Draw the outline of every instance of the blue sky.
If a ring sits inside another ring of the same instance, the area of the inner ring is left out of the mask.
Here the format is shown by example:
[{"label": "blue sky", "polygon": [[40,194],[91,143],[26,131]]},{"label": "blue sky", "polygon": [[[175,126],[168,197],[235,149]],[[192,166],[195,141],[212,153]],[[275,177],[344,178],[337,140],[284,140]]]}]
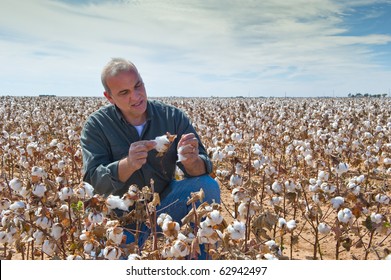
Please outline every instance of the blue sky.
[{"label": "blue sky", "polygon": [[53,94],[63,96],[102,96],[103,89],[100,82],[100,71],[111,57],[124,57],[134,62],[143,77],[149,96],[277,96],[345,96],[349,93],[389,93],[391,86],[391,0],[374,1],[364,0],[321,0],[203,1],[100,0],[34,0],[26,1],[0,0],[0,95],[26,95]]}]

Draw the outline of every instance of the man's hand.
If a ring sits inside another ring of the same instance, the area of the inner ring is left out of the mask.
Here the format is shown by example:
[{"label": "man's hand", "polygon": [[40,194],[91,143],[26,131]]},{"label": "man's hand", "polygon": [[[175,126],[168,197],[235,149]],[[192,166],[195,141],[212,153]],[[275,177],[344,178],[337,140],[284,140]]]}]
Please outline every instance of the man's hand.
[{"label": "man's hand", "polygon": [[182,159],[181,161],[185,166],[188,162],[190,164],[197,160],[199,158],[198,155],[199,151],[198,150],[198,140],[193,133],[188,133],[190,134],[183,134],[178,144],[178,153]]},{"label": "man's hand", "polygon": [[193,133],[191,133],[182,135],[177,147],[180,160],[186,170],[187,173],[193,176],[198,176],[204,174],[206,170],[204,161],[199,157],[199,151],[198,147],[199,143],[198,140]]},{"label": "man's hand", "polygon": [[143,141],[134,142],[130,145],[127,158],[122,159],[119,163],[118,171],[119,181],[126,182],[131,175],[145,164],[147,160],[148,152],[156,146],[156,142],[154,141],[143,140]]},{"label": "man's hand", "polygon": [[132,170],[135,171],[139,169],[145,164],[147,159],[148,153],[151,150],[156,146],[156,142],[154,141],[142,140],[144,141],[133,142],[130,146],[128,155],[127,160],[128,167]]}]

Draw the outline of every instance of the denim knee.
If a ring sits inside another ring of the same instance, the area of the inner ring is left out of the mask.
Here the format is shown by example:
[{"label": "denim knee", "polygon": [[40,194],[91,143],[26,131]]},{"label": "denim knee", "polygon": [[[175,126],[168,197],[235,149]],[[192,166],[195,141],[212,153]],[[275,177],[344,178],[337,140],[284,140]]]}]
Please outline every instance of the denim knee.
[{"label": "denim knee", "polygon": [[220,203],[220,187],[216,180],[214,180],[211,176],[207,175],[204,175],[198,178],[200,179],[199,185],[201,189],[202,187],[205,193],[205,201],[212,203],[213,201],[217,203]]}]

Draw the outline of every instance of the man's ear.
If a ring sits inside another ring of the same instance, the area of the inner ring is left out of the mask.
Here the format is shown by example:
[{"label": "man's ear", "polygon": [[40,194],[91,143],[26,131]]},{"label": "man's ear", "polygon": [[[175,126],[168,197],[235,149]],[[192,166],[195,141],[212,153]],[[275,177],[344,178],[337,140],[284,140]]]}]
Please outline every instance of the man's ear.
[{"label": "man's ear", "polygon": [[112,104],[116,104],[115,103],[110,93],[109,93],[105,91],[104,94],[104,95],[108,101]]}]

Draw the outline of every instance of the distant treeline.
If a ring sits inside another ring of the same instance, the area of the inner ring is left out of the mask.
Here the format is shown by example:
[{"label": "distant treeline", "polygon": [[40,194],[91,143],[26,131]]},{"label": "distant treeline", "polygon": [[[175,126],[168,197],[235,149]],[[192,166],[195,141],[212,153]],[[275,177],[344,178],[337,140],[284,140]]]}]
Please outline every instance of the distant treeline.
[{"label": "distant treeline", "polygon": [[43,94],[39,95],[39,97],[54,97],[57,95],[52,95]]},{"label": "distant treeline", "polygon": [[367,93],[363,94],[359,93],[354,94],[350,93],[349,92],[348,97],[359,98],[365,97],[378,98],[387,97],[387,93],[377,94],[371,94]]}]

